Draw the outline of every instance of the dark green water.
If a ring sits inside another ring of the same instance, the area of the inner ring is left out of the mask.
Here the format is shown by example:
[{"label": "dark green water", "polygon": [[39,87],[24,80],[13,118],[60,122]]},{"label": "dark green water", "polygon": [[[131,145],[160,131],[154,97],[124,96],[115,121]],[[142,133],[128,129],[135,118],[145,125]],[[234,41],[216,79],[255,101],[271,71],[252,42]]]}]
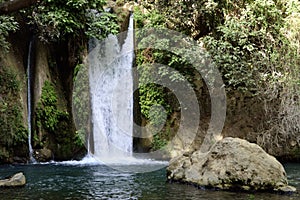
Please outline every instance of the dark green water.
[{"label": "dark green water", "polygon": [[[166,183],[166,172],[164,168],[153,172],[136,174],[134,173],[121,172],[110,168],[104,165],[74,165],[53,163],[51,164],[19,165],[8,165],[0,167],[0,176],[2,177],[13,174],[20,171],[24,172],[27,179],[27,183],[25,187],[21,188],[14,188],[8,189],[4,188],[0,188],[0,199],[61,199],[190,199],[194,199],[238,200],[292,200],[296,200],[300,199],[300,195],[296,194],[292,195],[282,195],[263,193],[256,193],[252,194],[237,192],[230,192],[206,190],[201,190],[189,185],[174,184]],[[300,164],[286,164],[285,168],[287,172],[290,183],[296,187],[300,192]],[[131,165],[126,167],[134,168],[144,166],[137,166]]]}]

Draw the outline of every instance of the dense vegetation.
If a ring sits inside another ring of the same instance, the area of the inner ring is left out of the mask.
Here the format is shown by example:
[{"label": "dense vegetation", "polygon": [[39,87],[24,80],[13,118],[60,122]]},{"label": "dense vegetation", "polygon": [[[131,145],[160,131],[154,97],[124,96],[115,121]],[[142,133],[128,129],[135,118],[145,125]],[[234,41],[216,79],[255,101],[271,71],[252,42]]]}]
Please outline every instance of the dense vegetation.
[{"label": "dense vegetation", "polygon": [[[5,39],[8,35],[10,31],[16,31],[18,27],[18,23],[15,17],[20,11],[23,18],[24,17],[28,24],[31,24],[34,30],[41,40],[50,42],[64,40],[69,37],[78,37],[76,38],[85,37],[94,37],[99,39],[104,38],[110,33],[117,33],[118,29],[117,20],[115,15],[105,11],[103,6],[107,4],[105,0],[69,0],[65,1],[55,0],[48,0],[44,1],[39,1],[30,7],[9,15],[0,15],[0,42],[1,46],[7,48],[8,44]],[[1,0],[0,3],[6,1]]]},{"label": "dense vegetation", "polygon": [[[61,110],[58,106],[58,100],[57,93],[54,87],[49,81],[45,81],[44,85],[42,89],[41,99],[40,100],[35,111],[36,120],[36,124],[39,131],[37,131],[38,133],[42,129],[53,135],[57,135],[58,137],[62,132],[63,134],[63,129],[60,128],[62,128],[66,129],[66,127],[60,127],[61,122],[62,123],[68,123],[69,117],[69,115],[67,111],[65,111]],[[39,145],[43,145],[43,138],[40,138],[39,141],[41,144]]]},{"label": "dense vegetation", "polygon": [[15,30],[19,27],[18,26],[16,21],[14,21],[14,18],[10,16],[6,16],[0,15],[0,46],[5,49],[7,50],[9,46],[9,44],[6,39],[7,39],[8,36],[10,31],[17,31]]},{"label": "dense vegetation", "polygon": [[[138,27],[165,27],[179,31],[193,38],[205,46],[222,74],[229,98],[237,92],[244,96],[257,99],[261,102],[265,102],[265,121],[261,123],[259,128],[261,132],[258,142],[265,147],[278,146],[287,140],[295,140],[299,144],[298,136],[300,129],[300,107],[299,103],[300,83],[299,49],[300,5],[298,1],[290,0],[266,0],[222,1],[206,0],[196,1],[172,0],[170,1],[156,1],[151,3],[143,2],[142,4],[145,9],[137,10],[136,17]],[[190,69],[187,62],[167,52],[161,52],[151,49],[147,49],[140,52],[138,56],[138,63],[141,73],[140,80],[148,76],[149,67],[146,63],[150,64],[156,62],[161,63],[178,70],[190,81],[194,78],[189,76]],[[159,102],[163,105],[168,104],[165,89],[159,86],[140,87],[142,113],[149,120],[148,108],[149,104],[154,105]],[[166,46],[169,41],[164,41]]]},{"label": "dense vegetation", "polygon": [[[240,1],[230,0],[171,0],[167,1],[141,1],[135,9],[136,28],[168,28],[185,34],[196,41],[207,50],[222,75],[226,88],[228,99],[238,94],[244,98],[251,98],[264,105],[264,120],[258,123],[255,131],[259,132],[256,142],[266,148],[271,148],[282,145],[286,141],[290,141],[300,150],[300,141],[298,137],[300,130],[300,105],[299,101],[300,91],[300,3],[296,0],[244,0]],[[124,16],[121,9],[113,9],[118,13],[119,18],[104,9],[106,0],[44,0],[20,11],[6,15],[0,15],[0,46],[8,50],[9,44],[6,40],[10,32],[16,31],[19,26],[17,16],[21,15],[37,36],[46,43],[54,44],[66,42],[68,54],[74,60],[69,63],[75,81],[77,77],[79,69],[82,69],[83,55],[87,53],[87,38],[92,37],[100,39],[105,37],[110,33],[117,34],[119,30],[118,22],[124,22]],[[167,117],[166,122],[163,129],[157,132],[152,141],[152,150],[158,149],[165,145],[172,137],[177,125],[177,117],[180,107],[174,95],[169,89],[158,84],[152,83],[150,74],[160,78],[168,77],[172,82],[181,83],[185,80],[189,81],[200,98],[201,90],[205,90],[205,85],[199,76],[195,76],[195,70],[187,60],[173,52],[151,48],[138,50],[136,58],[140,81],[139,90],[141,110],[144,120],[154,127],[160,127]],[[36,113],[37,127],[41,128],[63,140],[63,135],[56,135],[60,127],[59,123],[62,118],[65,124],[71,116],[57,108],[57,97],[51,84],[45,83],[41,101]],[[81,92],[87,87],[79,82],[80,87],[74,92],[79,98],[74,100],[74,105],[82,114],[79,128],[74,136],[77,144],[81,144],[84,136],[88,130],[89,119],[86,108],[89,103],[81,101],[80,97],[87,99],[87,94]],[[12,121],[16,121],[16,127],[9,127],[2,122],[6,115],[1,114],[1,121],[3,129],[12,131],[9,138],[19,135],[16,141],[25,141],[24,127],[20,126],[20,115],[16,114]],[[7,89],[9,82],[5,79],[5,89],[1,88],[0,109],[8,109],[7,105],[10,97],[18,88],[11,90]],[[155,42],[167,49],[172,45],[172,38]],[[11,77],[14,73],[0,68],[0,77]],[[130,1],[124,0],[119,0],[111,4],[120,6]],[[179,72],[182,76],[166,70],[165,65]],[[18,112],[19,106],[10,106],[11,112]],[[153,42],[153,38],[144,38],[142,42],[149,43]],[[153,62],[163,64],[158,66],[152,66]],[[159,105],[164,107],[164,114]]]},{"label": "dense vegetation", "polygon": [[0,161],[7,161],[14,152],[14,147],[19,147],[17,148],[22,149],[22,144],[27,143],[27,131],[23,125],[22,107],[21,97],[18,95],[21,88],[20,86],[21,82],[16,72],[9,68],[1,64],[0,69],[0,131]]},{"label": "dense vegetation", "polygon": [[[68,96],[68,92],[72,91],[72,80],[67,82],[68,77],[74,77],[74,81],[78,73],[79,66],[82,66],[83,57],[86,55],[88,44],[88,38],[95,38],[100,39],[104,38],[111,33],[116,34],[119,30],[119,26],[117,16],[110,11],[104,9],[106,2],[105,0],[69,0],[65,1],[57,0],[47,0],[45,1],[37,1],[33,4],[29,3],[20,10],[16,9],[7,9],[12,11],[6,12],[1,6],[0,25],[0,45],[5,51],[13,50],[12,46],[9,42],[9,38],[15,41],[16,34],[12,36],[13,32],[21,32],[27,36],[34,35],[44,44],[47,49],[47,57],[42,64],[49,67],[50,73],[46,79],[41,83],[41,91],[35,91],[35,94],[41,93],[33,114],[33,137],[32,144],[34,149],[45,148],[50,149],[57,159],[71,159],[79,151],[81,151],[85,141],[84,136],[88,130],[79,128],[76,132],[71,111],[73,109],[65,106],[72,105]],[[28,153],[20,154],[7,151],[13,149],[14,145],[18,145],[18,149],[24,146],[28,147],[26,124],[26,113],[25,106],[21,106],[20,96],[25,92],[26,82],[19,81],[16,77],[20,75],[22,81],[27,77],[20,71],[15,73],[11,71],[9,66],[0,66],[1,84],[1,109],[3,111],[0,118],[1,124],[1,142],[0,146],[1,150],[0,161],[4,160],[15,155],[27,157]],[[23,54],[24,58],[24,69],[26,68],[27,52],[27,48],[30,38],[23,38],[24,46],[13,47],[18,51],[16,55]],[[82,108],[85,106],[84,101],[75,101],[73,106]],[[14,1],[10,1],[8,5],[15,6]],[[0,4],[9,2],[5,0],[0,0]],[[14,57],[14,51],[10,52]],[[33,66],[34,68],[43,66]],[[10,90],[9,86],[14,87]],[[21,66],[17,68],[20,70]]]},{"label": "dense vegetation", "polygon": [[43,1],[38,5],[33,7],[32,11],[30,11],[30,23],[36,25],[39,31],[39,34],[42,39],[47,41],[50,40],[60,40],[65,37],[69,35],[75,37],[80,35],[85,34],[89,37],[104,38],[110,33],[116,33],[117,29],[117,26],[115,22],[116,16],[108,12],[104,12],[103,6],[106,4],[106,0],[69,0],[65,1],[55,0],[46,0],[48,1]]}]

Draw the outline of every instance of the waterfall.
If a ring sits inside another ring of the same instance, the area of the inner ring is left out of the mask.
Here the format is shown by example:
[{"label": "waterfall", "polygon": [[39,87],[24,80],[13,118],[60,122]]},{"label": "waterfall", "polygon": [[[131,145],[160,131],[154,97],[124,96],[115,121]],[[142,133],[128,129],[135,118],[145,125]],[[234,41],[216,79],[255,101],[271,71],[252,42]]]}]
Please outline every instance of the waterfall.
[{"label": "waterfall", "polygon": [[134,56],[133,29],[133,17],[131,14],[129,21],[128,31],[123,45],[121,46],[117,36],[109,35],[105,41],[101,42],[93,40],[95,48],[89,54],[89,79],[91,100],[93,133],[93,142],[94,150],[93,154],[102,161],[120,161],[120,159],[127,158],[132,156],[133,142],[132,132],[133,126],[133,82],[132,67]]},{"label": "waterfall", "polygon": [[27,109],[28,113],[27,115],[28,133],[28,142],[29,154],[30,162],[32,163],[36,162],[33,156],[33,151],[31,143],[32,130],[31,125],[32,110],[31,101],[31,64],[33,44],[33,40],[31,39],[29,43],[27,61]]}]

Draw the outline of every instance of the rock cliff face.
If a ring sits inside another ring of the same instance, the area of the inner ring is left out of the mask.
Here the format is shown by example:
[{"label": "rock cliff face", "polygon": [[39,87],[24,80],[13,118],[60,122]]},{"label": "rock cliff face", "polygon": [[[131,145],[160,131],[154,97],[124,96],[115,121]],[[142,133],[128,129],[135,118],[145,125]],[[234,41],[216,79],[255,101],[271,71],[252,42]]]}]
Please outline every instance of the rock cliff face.
[{"label": "rock cliff face", "polygon": [[28,155],[27,134],[26,126],[27,127],[26,119],[27,117],[27,101],[26,72],[26,57],[28,49],[28,42],[25,38],[29,38],[28,34],[28,30],[25,26],[22,31],[11,35],[9,39],[10,44],[10,48],[8,52],[1,48],[0,49],[0,163],[7,163],[24,161]]},{"label": "rock cliff face", "polygon": [[167,169],[168,176],[168,180],[186,183],[194,184],[201,187],[215,188],[229,190],[247,190],[290,192],[294,192],[296,189],[288,185],[286,173],[282,165],[272,156],[266,153],[262,148],[257,145],[241,139],[228,137],[221,140],[215,143],[208,152],[203,153],[199,150],[192,153],[185,154],[170,161],[170,165]]},{"label": "rock cliff face", "polygon": [[[83,146],[75,143],[76,135],[76,131],[72,114],[72,103],[73,75],[74,63],[71,63],[69,54],[71,48],[67,41],[65,42],[47,44],[39,41],[38,37],[35,37],[33,45],[31,61],[32,65],[31,68],[32,112],[32,140],[31,142],[33,149],[38,150],[45,148],[50,150],[54,154],[46,159],[53,158],[57,160],[75,159],[78,154],[82,155],[85,151]],[[27,24],[20,18],[20,28],[16,33],[9,35],[10,50],[7,52],[0,48],[0,142],[0,163],[26,162],[29,158],[28,143],[27,117],[28,113],[27,106],[27,76],[26,72],[27,68],[28,52],[30,38],[34,37]],[[52,123],[51,130],[43,125],[50,125]],[[42,95],[43,90],[48,91],[47,95]],[[51,87],[47,88],[47,82]],[[39,120],[36,118],[39,114]]]},{"label": "rock cliff face", "polygon": [[62,160],[74,159],[76,156],[82,149],[74,143],[76,131],[72,114],[72,88],[73,66],[69,66],[67,53],[68,51],[67,45],[63,44],[46,44],[37,40],[35,43],[35,52],[33,76],[33,100],[34,98],[33,107],[33,133],[35,140],[32,141],[33,149],[37,152],[43,151],[43,149],[47,149],[54,154],[53,155],[43,156],[43,158],[37,157],[37,161],[48,161],[49,159]]}]

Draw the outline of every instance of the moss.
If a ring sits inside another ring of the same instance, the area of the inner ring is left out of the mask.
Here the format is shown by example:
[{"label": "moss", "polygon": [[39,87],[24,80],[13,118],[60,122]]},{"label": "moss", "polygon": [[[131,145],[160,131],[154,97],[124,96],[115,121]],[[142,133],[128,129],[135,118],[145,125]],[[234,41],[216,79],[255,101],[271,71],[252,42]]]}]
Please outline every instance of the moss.
[{"label": "moss", "polygon": [[14,148],[18,146],[18,147],[26,145],[27,141],[27,129],[25,128],[23,123],[22,106],[20,99],[21,83],[18,79],[17,75],[10,67],[0,66],[0,161],[6,160],[13,155]]},{"label": "moss", "polygon": [[[45,146],[51,149],[54,154],[54,158],[60,160],[68,159],[72,158],[75,152],[83,147],[83,145],[75,142],[76,140],[76,133],[73,129],[72,122],[72,117],[68,112],[63,109],[63,106],[59,105],[58,93],[57,92],[54,84],[48,81],[45,81],[42,91],[41,99],[40,100],[35,111],[35,121],[36,127],[35,138],[39,141],[36,141],[36,147],[41,148]],[[38,135],[41,136],[43,137],[38,137]]]},{"label": "moss", "polygon": [[55,91],[54,87],[49,81],[45,81],[44,85],[42,89],[42,93],[40,103],[39,101],[36,111],[36,115],[37,125],[40,129],[42,127],[50,133],[55,132],[56,129],[59,122],[62,118],[68,118],[69,114],[66,112],[59,110],[57,106],[57,94]]},{"label": "moss", "polygon": [[73,115],[77,130],[76,132],[75,139],[75,143],[79,145],[79,146],[83,146],[86,142],[86,137],[90,131],[90,112],[91,114],[90,105],[89,83],[88,70],[88,65],[83,64],[79,64],[75,67],[74,74],[74,80],[73,97],[72,95],[73,103]]}]

